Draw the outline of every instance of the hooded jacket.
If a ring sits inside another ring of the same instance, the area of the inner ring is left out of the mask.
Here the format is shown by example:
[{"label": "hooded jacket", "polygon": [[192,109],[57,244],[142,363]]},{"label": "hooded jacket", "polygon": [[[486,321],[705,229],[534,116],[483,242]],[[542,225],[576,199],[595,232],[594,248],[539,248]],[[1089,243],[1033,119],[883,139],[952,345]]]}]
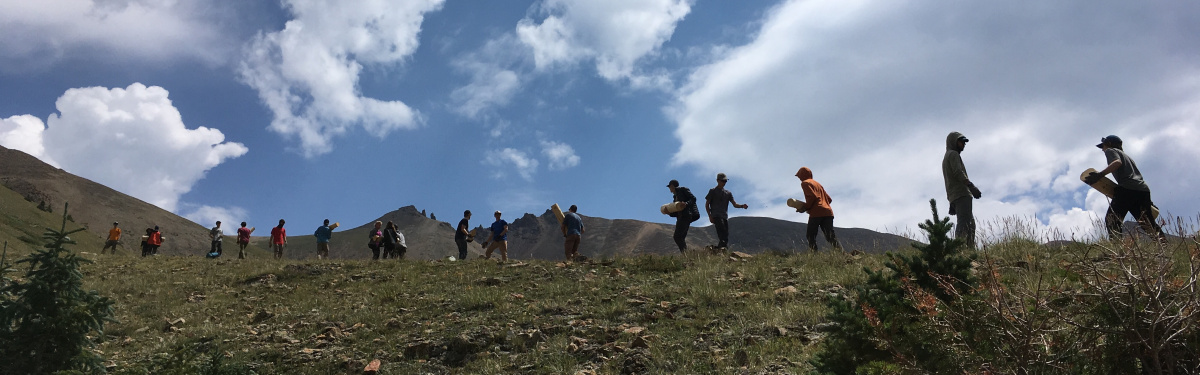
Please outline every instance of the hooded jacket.
[{"label": "hooded jacket", "polygon": [[830,217],[834,216],[831,206],[832,199],[827,193],[821,184],[813,179],[812,171],[808,167],[804,167],[799,170],[797,175],[802,181],[802,187],[805,198],[805,210],[809,213],[810,217]]},{"label": "hooded jacket", "polygon": [[673,199],[674,202],[686,202],[687,206],[684,210],[670,215],[677,218],[677,222],[681,222],[685,221],[689,223],[697,220],[701,217],[697,205],[697,198],[692,194],[688,188],[680,186],[675,188]]},{"label": "hooded jacket", "polygon": [[942,168],[948,200],[953,203],[956,199],[972,196],[968,187],[968,175],[958,149],[957,144],[958,139],[964,136],[958,132],[951,132],[946,139],[946,152],[943,159]]}]

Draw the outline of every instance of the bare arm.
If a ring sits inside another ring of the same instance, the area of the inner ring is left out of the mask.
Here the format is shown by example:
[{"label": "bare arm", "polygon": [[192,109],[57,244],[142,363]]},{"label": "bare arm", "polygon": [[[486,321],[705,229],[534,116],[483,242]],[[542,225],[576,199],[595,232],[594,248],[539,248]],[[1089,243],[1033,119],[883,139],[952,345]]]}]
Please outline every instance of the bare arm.
[{"label": "bare arm", "polygon": [[1115,171],[1120,168],[1123,164],[1119,158],[1110,163],[1107,167],[1097,173],[1103,176],[1111,173]]},{"label": "bare arm", "polygon": [[732,203],[735,208],[737,208],[748,209],[748,205],[744,204],[738,204],[736,200],[731,196],[730,202]]}]

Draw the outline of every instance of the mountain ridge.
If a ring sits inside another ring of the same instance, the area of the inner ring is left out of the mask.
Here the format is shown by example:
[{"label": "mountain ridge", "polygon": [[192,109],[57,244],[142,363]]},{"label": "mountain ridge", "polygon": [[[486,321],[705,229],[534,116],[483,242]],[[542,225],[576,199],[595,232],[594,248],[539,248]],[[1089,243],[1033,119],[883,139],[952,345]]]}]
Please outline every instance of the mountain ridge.
[{"label": "mountain ridge", "polygon": [[[51,166],[23,152],[0,147],[0,184],[20,194],[30,202],[44,202],[52,208],[71,201],[71,214],[78,223],[99,236],[105,237],[112,221],[119,221],[125,232],[125,247],[135,249],[143,227],[161,226],[166,238],[160,253],[168,255],[201,255],[207,253],[211,241],[206,227],[158,207],[95,182]],[[372,257],[367,245],[367,234],[375,221],[396,223],[405,237],[409,248],[407,259],[439,259],[457,255],[457,248],[453,240],[457,217],[453,223],[430,219],[412,204],[383,214],[378,219],[335,232],[330,247],[330,257],[338,259],[363,259]],[[586,227],[580,247],[581,255],[600,258],[652,254],[676,254],[678,250],[672,239],[674,225],[627,219],[609,219],[582,214]],[[806,224],[764,217],[732,217],[730,221],[730,250],[754,254],[769,251],[803,251],[807,248],[804,236]],[[548,208],[540,215],[525,213],[510,222],[509,257],[516,259],[562,259],[564,251],[561,232],[554,216]],[[876,253],[906,247],[911,241],[904,237],[857,228],[836,228],[840,241],[846,249]],[[291,221],[286,227],[291,234],[285,257],[296,259],[315,257],[315,239],[311,234],[319,225],[303,226]],[[693,227],[688,233],[689,248],[698,249],[717,243],[714,230],[708,227]],[[484,228],[479,234],[480,241],[490,234],[485,225],[493,220],[491,216],[480,213],[474,222],[476,228]],[[481,256],[485,252],[477,241],[469,244],[470,257]],[[229,255],[235,236],[226,234],[224,247]],[[255,236],[251,245],[265,245],[267,237]],[[826,251],[830,248],[820,236],[820,249]],[[269,228],[256,233],[269,233]]]}]

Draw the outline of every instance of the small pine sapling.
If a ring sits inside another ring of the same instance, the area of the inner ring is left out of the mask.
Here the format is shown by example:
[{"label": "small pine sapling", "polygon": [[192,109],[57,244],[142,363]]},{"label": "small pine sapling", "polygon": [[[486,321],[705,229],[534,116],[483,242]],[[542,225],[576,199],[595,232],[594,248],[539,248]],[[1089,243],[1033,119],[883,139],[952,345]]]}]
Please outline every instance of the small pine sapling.
[{"label": "small pine sapling", "polygon": [[[962,254],[963,241],[948,237],[953,227],[948,218],[938,218],[935,200],[930,200],[933,219],[919,225],[929,238],[929,244],[912,244],[920,253],[908,256],[888,252],[887,270],[873,270],[864,268],[867,278],[866,282],[855,287],[853,297],[848,299],[837,298],[829,300],[830,311],[826,318],[835,325],[825,341],[823,350],[815,356],[813,363],[819,373],[850,374],[881,368],[935,369],[951,370],[956,364],[948,351],[938,346],[938,339],[920,325],[920,313],[909,296],[914,287],[945,300],[952,294],[943,289],[948,284],[961,294],[969,293],[976,282],[971,273],[971,263],[975,256]],[[939,283],[939,279],[953,281],[949,283]]]},{"label": "small pine sapling", "polygon": [[102,337],[105,323],[113,321],[113,301],[95,291],[85,291],[82,285],[83,277],[79,266],[92,262],[68,250],[65,246],[77,243],[68,236],[84,229],[67,230],[67,206],[64,205],[62,226],[57,231],[48,227],[42,237],[46,241],[44,247],[15,263],[29,266],[23,278],[4,284],[0,292],[0,344],[0,374],[45,374],[63,371],[73,371],[85,373],[104,373],[102,358],[91,350],[95,343],[87,336],[94,331]]}]

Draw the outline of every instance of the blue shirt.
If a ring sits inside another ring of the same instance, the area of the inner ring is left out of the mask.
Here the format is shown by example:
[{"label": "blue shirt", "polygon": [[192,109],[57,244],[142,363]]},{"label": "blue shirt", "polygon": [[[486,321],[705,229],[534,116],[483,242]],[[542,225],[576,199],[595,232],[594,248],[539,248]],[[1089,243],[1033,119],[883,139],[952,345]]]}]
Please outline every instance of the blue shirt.
[{"label": "blue shirt", "polygon": [[567,227],[567,235],[580,235],[583,230],[584,226],[581,218],[577,213],[571,212],[567,212],[564,216],[563,224]]},{"label": "blue shirt", "polygon": [[328,226],[322,226],[317,228],[314,234],[318,243],[329,243],[331,238],[332,233],[332,229]]},{"label": "blue shirt", "polygon": [[491,226],[493,241],[506,241],[507,233],[502,234],[507,226],[508,226],[508,222],[501,219],[494,222]]}]

